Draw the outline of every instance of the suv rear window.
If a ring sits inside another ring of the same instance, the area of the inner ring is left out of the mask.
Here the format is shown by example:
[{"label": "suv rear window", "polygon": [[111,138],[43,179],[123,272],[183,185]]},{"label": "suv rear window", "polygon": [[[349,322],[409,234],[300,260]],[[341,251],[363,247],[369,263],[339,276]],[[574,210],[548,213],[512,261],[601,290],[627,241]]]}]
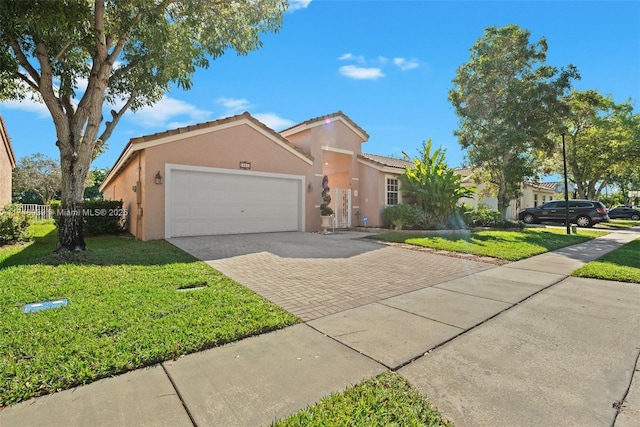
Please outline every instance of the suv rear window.
[{"label": "suv rear window", "polygon": [[[554,202],[549,202],[542,205],[541,208],[544,209],[555,209],[559,207],[558,204],[560,203],[556,201],[552,201]],[[564,203],[563,201],[562,203]]]}]

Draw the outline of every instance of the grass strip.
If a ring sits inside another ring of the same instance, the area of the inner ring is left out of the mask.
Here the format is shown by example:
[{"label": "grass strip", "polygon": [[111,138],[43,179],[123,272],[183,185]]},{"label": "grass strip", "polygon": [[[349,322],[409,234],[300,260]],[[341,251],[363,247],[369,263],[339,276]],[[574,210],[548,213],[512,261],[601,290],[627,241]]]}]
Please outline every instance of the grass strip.
[{"label": "grass strip", "polygon": [[390,426],[407,427],[418,426],[452,426],[449,422],[432,406],[399,374],[388,372],[354,386],[341,393],[328,396],[316,404],[272,425],[276,427],[298,427],[347,426],[351,427]]},{"label": "grass strip", "polygon": [[580,277],[594,278],[608,280],[625,282],[640,283],[640,239],[636,239],[594,261],[588,263],[572,273],[573,276]]},{"label": "grass strip", "polygon": [[600,229],[628,229],[636,226],[640,226],[640,221],[627,220],[623,219],[613,219],[608,222],[598,223],[593,227]]},{"label": "grass strip", "polygon": [[[27,245],[0,248],[0,407],[120,373],[297,323],[297,318],[205,264],[164,241],[140,242],[126,235],[86,238],[88,250],[83,253],[55,254],[56,234],[53,224],[38,224],[35,228],[35,242]],[[55,300],[68,298],[67,307],[25,314],[20,310],[25,303]],[[195,284],[204,288],[187,292],[177,291]]]},{"label": "grass strip", "polygon": [[528,228],[521,231],[484,230],[471,232],[457,231],[436,234],[400,233],[386,233],[368,237],[372,239],[390,242],[403,243],[447,251],[458,252],[490,257],[512,261],[523,259],[567,246],[583,242],[609,233],[602,231],[579,229],[577,234],[567,235],[565,229],[551,228]]}]

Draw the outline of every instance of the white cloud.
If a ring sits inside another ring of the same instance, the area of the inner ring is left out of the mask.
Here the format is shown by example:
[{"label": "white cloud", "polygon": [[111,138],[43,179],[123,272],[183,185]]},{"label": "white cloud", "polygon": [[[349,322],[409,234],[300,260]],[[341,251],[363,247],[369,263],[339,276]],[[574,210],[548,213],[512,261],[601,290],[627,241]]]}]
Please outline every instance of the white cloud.
[{"label": "white cloud", "polygon": [[229,116],[241,113],[245,111],[248,111],[252,104],[247,99],[241,98],[242,99],[234,98],[229,98],[223,97],[216,100],[216,104],[217,103],[221,105],[225,108],[224,116]]},{"label": "white cloud", "polygon": [[344,61],[345,60],[351,60],[356,62],[362,64],[366,61],[365,60],[364,56],[358,55],[357,56],[352,54],[353,53],[345,53],[338,58],[338,60]]},{"label": "white cloud", "polygon": [[11,109],[24,111],[35,114],[36,118],[51,118],[49,111],[43,102],[32,99],[28,96],[23,100],[11,100],[0,103],[0,106]]},{"label": "white cloud", "polygon": [[294,12],[294,11],[307,8],[312,1],[313,0],[289,0],[289,5],[288,12]]},{"label": "white cloud", "polygon": [[296,122],[281,117],[274,113],[259,113],[251,115],[252,116],[272,129],[276,130],[280,130],[288,128],[294,125]]},{"label": "white cloud", "polygon": [[129,116],[134,119],[137,124],[147,127],[167,127],[166,123],[170,121],[182,123],[187,123],[194,124],[208,120],[211,116],[211,112],[200,109],[184,101],[164,96],[158,103],[151,106],[145,107]]},{"label": "white cloud", "polygon": [[395,57],[397,58],[393,58],[393,63],[397,66],[403,71],[409,70],[417,68],[419,64],[417,60],[408,60],[404,58],[400,57]]},{"label": "white cloud", "polygon": [[339,72],[343,75],[350,78],[359,80],[366,79],[371,80],[375,80],[384,76],[380,68],[373,67],[369,68],[365,67],[360,67],[353,65],[347,65],[339,68]]}]

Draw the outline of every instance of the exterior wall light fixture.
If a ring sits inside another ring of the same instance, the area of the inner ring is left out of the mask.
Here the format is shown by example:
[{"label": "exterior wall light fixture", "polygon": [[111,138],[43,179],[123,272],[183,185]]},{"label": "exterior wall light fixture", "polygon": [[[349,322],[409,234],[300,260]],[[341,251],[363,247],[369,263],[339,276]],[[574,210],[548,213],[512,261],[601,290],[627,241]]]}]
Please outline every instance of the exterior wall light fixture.
[{"label": "exterior wall light fixture", "polygon": [[159,171],[158,171],[155,177],[155,183],[159,185],[162,184],[163,180],[163,178]]}]

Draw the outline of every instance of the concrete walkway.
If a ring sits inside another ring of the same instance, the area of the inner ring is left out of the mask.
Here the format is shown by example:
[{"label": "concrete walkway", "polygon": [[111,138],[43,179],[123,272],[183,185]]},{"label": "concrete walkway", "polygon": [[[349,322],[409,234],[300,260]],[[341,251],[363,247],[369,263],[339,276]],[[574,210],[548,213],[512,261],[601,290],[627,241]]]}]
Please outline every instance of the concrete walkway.
[{"label": "concrete walkway", "polygon": [[[640,341],[640,285],[567,277],[574,269],[639,236],[638,232],[617,232],[595,240],[500,267],[455,259],[463,268],[432,281],[430,267],[444,257],[396,248],[365,246],[346,239],[335,245],[348,254],[337,259],[346,263],[342,275],[350,272],[349,259],[356,263],[358,257],[395,255],[395,251],[422,256],[418,265],[386,265],[407,275],[420,271],[420,286],[384,297],[384,290],[375,291],[375,302],[354,301],[353,306],[322,316],[312,315],[309,322],[69,390],[18,404],[0,411],[0,426],[102,426],[125,425],[248,426],[265,425],[316,402],[322,397],[390,369],[400,372],[457,426],[511,425],[518,426],[565,425],[626,427],[640,425],[640,385],[638,360]],[[261,254],[248,249],[246,254],[222,256],[218,261]],[[367,275],[371,285],[382,279],[376,270]],[[289,265],[270,262],[271,269]],[[365,287],[357,281],[355,288]],[[300,248],[292,249],[300,256]]]}]

